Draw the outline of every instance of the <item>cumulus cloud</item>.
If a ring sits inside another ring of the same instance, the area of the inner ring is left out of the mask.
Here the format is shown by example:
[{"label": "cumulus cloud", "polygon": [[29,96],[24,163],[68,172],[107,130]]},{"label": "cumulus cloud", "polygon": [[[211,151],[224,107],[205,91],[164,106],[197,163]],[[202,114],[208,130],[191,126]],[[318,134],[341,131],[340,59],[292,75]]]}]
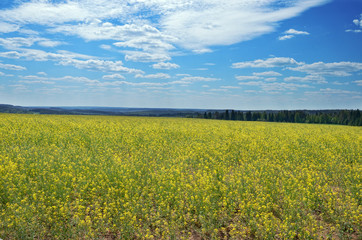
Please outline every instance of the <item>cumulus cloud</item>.
[{"label": "cumulus cloud", "polygon": [[34,38],[12,37],[14,38],[0,38],[0,45],[6,49],[16,49],[22,47],[29,47],[33,45],[36,41],[36,39]]},{"label": "cumulus cloud", "polygon": [[346,32],[347,32],[361,33],[362,31],[362,30],[358,29],[352,30],[354,29],[347,29]]},{"label": "cumulus cloud", "polygon": [[55,47],[64,44],[63,42],[58,41],[54,41],[49,39],[37,37],[26,37],[28,38],[22,37],[14,37],[12,38],[0,38],[0,45],[7,49],[15,50],[24,47],[29,47],[35,44],[36,43],[41,46],[46,47]]},{"label": "cumulus cloud", "polygon": [[113,48],[109,45],[103,44],[102,43],[99,47],[105,50],[110,50]]},{"label": "cumulus cloud", "polygon": [[105,75],[101,78],[109,80],[118,79],[124,79],[126,78],[122,75],[118,74],[114,74],[110,75]]},{"label": "cumulus cloud", "polygon": [[63,44],[63,43],[59,41],[45,40],[40,40],[38,43],[38,45],[45,47],[55,47]]},{"label": "cumulus cloud", "polygon": [[247,80],[258,80],[262,78],[258,76],[236,76],[235,78],[238,80],[242,81]]},{"label": "cumulus cloud", "polygon": [[58,23],[62,23],[70,21],[81,21],[87,18],[90,14],[89,10],[82,8],[80,4],[74,1],[67,1],[67,3],[54,4],[50,2],[46,1],[32,1],[28,2],[24,2],[16,8],[2,10],[0,15],[2,19],[7,20],[5,19],[22,24],[41,24],[46,25]]},{"label": "cumulus cloud", "polygon": [[280,83],[276,82],[269,83],[271,82],[255,81],[251,81],[247,82],[240,82],[239,85],[248,86],[252,86],[261,88],[262,90],[267,92],[284,91],[294,91],[299,89],[300,88],[311,88],[311,86],[306,84],[285,83],[284,82]]},{"label": "cumulus cloud", "polygon": [[354,19],[353,22],[356,26],[362,28],[362,14],[361,14],[359,19]]},{"label": "cumulus cloud", "polygon": [[359,19],[354,19],[353,22],[359,29],[347,29],[346,32],[351,32],[358,33],[362,32],[362,14],[361,14]]},{"label": "cumulus cloud", "polygon": [[73,66],[79,69],[83,69],[96,70],[107,72],[120,72],[132,74],[143,74],[143,71],[136,69],[124,67],[122,61],[110,61],[95,59],[86,60],[70,59],[65,59],[67,60],[60,61],[59,64],[65,66]]},{"label": "cumulus cloud", "polygon": [[265,72],[257,72],[253,73],[253,75],[258,76],[276,76],[274,77],[282,76],[282,74],[278,72],[272,71],[267,71]]},{"label": "cumulus cloud", "polygon": [[185,77],[181,79],[184,81],[196,82],[194,81],[200,82],[198,81],[205,82],[216,81],[220,80],[219,78],[205,77],[195,76],[191,76],[189,77]]},{"label": "cumulus cloud", "polygon": [[155,69],[163,69],[165,70],[176,69],[180,67],[178,64],[167,62],[162,62],[154,64],[151,66]]},{"label": "cumulus cloud", "polygon": [[26,68],[22,66],[10,64],[6,64],[0,63],[0,68],[8,70],[12,70],[19,71],[26,70]]},{"label": "cumulus cloud", "polygon": [[[302,62],[298,62],[292,58],[280,57],[273,58],[269,58],[265,60],[260,59],[252,61],[241,62],[233,63],[231,68],[267,68],[282,67],[289,70],[307,73],[308,75],[304,77],[296,77],[294,76],[285,78],[286,81],[294,81],[326,83],[324,76],[337,76],[341,77],[346,76],[351,76],[353,73],[362,71],[362,63],[358,62],[332,62],[334,63],[316,62],[311,64],[307,64]],[[269,71],[271,72],[254,73],[253,76],[237,76],[236,78],[240,80],[249,80],[256,79],[261,76],[271,76],[275,73],[275,76],[280,76],[278,72]]]},{"label": "cumulus cloud", "polygon": [[325,88],[326,89],[321,89],[318,91],[314,91],[306,92],[306,94],[327,94],[332,95],[330,94],[337,95],[361,95],[361,93],[356,91],[345,90],[341,89],[337,89]]},{"label": "cumulus cloud", "polygon": [[30,61],[56,61],[59,65],[68,66],[73,66],[79,69],[97,70],[105,72],[120,72],[132,74],[143,74],[144,72],[138,69],[130,68],[123,66],[123,61],[114,61],[104,60],[98,59],[92,56],[77,53],[61,50],[57,51],[56,53],[50,52],[34,49],[18,49],[18,51],[0,52],[0,57],[10,58],[17,59],[23,58]]},{"label": "cumulus cloud", "polygon": [[284,32],[287,34],[298,35],[309,35],[309,33],[305,31],[299,31],[294,29],[290,29]]},{"label": "cumulus cloud", "polygon": [[362,80],[355,80],[357,81],[353,81],[353,83],[357,84],[358,86],[362,86]]},{"label": "cumulus cloud", "polygon": [[280,35],[279,40],[285,40],[290,39],[294,37],[294,35],[283,35],[285,36],[281,36]]},{"label": "cumulus cloud", "polygon": [[134,77],[138,78],[142,78],[157,79],[166,79],[170,78],[170,75],[163,73],[158,73],[154,74],[147,74],[149,75],[138,74]]},{"label": "cumulus cloud", "polygon": [[126,55],[125,54],[125,59],[126,61],[141,62],[161,62],[170,60],[171,58],[168,54],[164,53],[153,53],[138,51],[125,51]]},{"label": "cumulus cloud", "polygon": [[295,65],[299,65],[302,63],[299,63],[295,60],[293,58],[281,57],[275,57],[273,58],[269,58],[265,60],[260,59],[252,61],[240,62],[234,63],[232,64],[232,68],[249,68],[247,67],[256,68],[266,68],[283,67]]},{"label": "cumulus cloud", "polygon": [[42,50],[34,49],[27,49],[21,48],[23,49],[17,49],[17,51],[0,52],[0,57],[15,59],[23,59],[37,61],[60,61],[60,60],[76,58],[83,59],[90,59],[95,58],[92,56],[75,53],[67,51],[57,51],[56,53],[52,52],[47,52]]},{"label": "cumulus cloud", "polygon": [[181,79],[181,80],[171,82],[174,84],[187,84],[185,85],[191,84],[195,82],[207,82],[218,81],[222,79],[210,77],[192,76],[186,76]]},{"label": "cumulus cloud", "polygon": [[290,39],[296,36],[297,35],[308,35],[311,33],[304,31],[299,31],[294,29],[290,29],[286,31],[285,30],[285,35],[279,37],[279,40],[285,40]]},{"label": "cumulus cloud", "polygon": [[327,83],[327,82],[323,76],[317,75],[309,75],[302,77],[292,76],[284,78],[285,81],[290,82],[313,82],[321,84],[323,83]]},{"label": "cumulus cloud", "polygon": [[142,49],[146,51],[154,51],[158,49],[163,50],[169,50],[174,49],[174,46],[166,42],[156,38],[144,37],[138,37],[140,38],[135,38],[127,41],[121,42],[117,42],[112,45],[114,45],[118,47],[125,47]]},{"label": "cumulus cloud", "polygon": [[295,71],[303,72],[307,73],[311,75],[321,75],[338,76],[342,77],[345,76],[349,76],[354,72],[358,72],[362,71],[362,63],[354,62],[337,62],[331,63],[318,62],[310,64],[305,64],[295,67],[289,67],[288,69]]},{"label": "cumulus cloud", "polygon": [[236,86],[222,86],[219,88],[226,89],[240,89],[240,87]]}]

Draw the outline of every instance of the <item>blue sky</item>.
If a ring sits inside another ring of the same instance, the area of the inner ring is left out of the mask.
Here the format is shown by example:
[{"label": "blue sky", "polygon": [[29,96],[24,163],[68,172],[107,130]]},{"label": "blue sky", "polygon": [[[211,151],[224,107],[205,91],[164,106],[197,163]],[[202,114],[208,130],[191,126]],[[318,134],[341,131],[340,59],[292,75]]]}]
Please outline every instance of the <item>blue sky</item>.
[{"label": "blue sky", "polygon": [[29,106],[92,106],[233,109],[354,109],[362,107],[362,1],[356,0],[190,0],[1,0],[0,5],[0,103]]}]

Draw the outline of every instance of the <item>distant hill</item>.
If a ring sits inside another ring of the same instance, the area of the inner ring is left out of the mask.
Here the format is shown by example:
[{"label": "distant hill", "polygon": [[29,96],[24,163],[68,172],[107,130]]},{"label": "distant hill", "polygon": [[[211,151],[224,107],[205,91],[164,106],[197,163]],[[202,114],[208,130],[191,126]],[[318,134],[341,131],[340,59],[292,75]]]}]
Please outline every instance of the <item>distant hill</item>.
[{"label": "distant hill", "polygon": [[[102,115],[125,116],[154,116],[177,117],[196,117],[202,113],[210,110],[200,109],[183,109],[161,108],[132,108],[110,107],[49,107],[29,107],[17,106],[6,104],[0,104],[0,112],[3,113],[42,114],[72,115]],[[212,110],[213,111],[219,111],[217,110]]]},{"label": "distant hill", "polygon": [[337,110],[278,110],[221,110],[199,109],[184,109],[162,108],[133,108],[111,107],[83,107],[79,106],[69,107],[29,107],[17,106],[6,104],[0,104],[0,113],[36,114],[76,115],[96,115],[119,116],[139,116],[162,117],[177,117],[200,118],[223,120],[250,121],[286,122],[311,123],[338,124],[360,126],[362,125],[362,115],[359,110]]}]

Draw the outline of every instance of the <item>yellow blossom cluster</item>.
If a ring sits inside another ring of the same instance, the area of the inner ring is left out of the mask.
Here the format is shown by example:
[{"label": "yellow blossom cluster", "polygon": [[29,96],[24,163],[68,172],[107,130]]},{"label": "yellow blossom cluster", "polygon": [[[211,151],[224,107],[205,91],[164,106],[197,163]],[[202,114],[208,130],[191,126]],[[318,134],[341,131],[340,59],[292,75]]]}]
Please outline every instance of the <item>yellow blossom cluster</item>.
[{"label": "yellow blossom cluster", "polygon": [[82,116],[22,115],[0,114],[0,239],[329,239],[361,239],[362,206],[361,183],[362,128],[346,126],[224,121],[197,119],[126,117]]}]

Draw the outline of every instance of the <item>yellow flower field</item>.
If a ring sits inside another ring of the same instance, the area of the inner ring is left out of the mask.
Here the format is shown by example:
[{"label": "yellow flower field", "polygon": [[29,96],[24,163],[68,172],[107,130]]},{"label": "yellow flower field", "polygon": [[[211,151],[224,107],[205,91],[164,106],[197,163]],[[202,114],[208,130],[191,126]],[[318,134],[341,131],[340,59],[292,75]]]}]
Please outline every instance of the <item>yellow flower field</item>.
[{"label": "yellow flower field", "polygon": [[361,239],[362,206],[361,183],[362,128],[346,126],[224,121],[195,119],[123,117],[20,115],[0,114],[0,239],[7,239],[329,239]]}]

